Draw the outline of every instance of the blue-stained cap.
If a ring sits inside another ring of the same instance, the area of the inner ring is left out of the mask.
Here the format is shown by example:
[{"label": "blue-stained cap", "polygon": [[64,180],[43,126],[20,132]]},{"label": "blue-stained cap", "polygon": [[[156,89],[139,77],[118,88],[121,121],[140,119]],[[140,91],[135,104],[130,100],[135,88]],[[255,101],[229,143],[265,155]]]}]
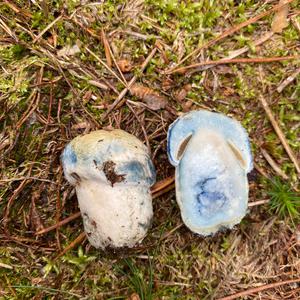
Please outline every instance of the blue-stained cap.
[{"label": "blue-stained cap", "polygon": [[180,160],[179,154],[182,143],[196,132],[203,130],[211,130],[218,133],[223,136],[225,140],[227,140],[229,144],[236,148],[240,153],[245,164],[245,169],[247,173],[251,171],[253,167],[253,164],[251,152],[248,135],[246,131],[239,122],[222,114],[211,112],[204,110],[197,111],[192,111],[183,115],[170,125],[168,132],[167,143],[167,150],[169,159],[172,165],[177,166]]},{"label": "blue-stained cap", "polygon": [[76,185],[81,180],[100,180],[109,182],[113,184],[121,183],[146,185],[150,186],[155,182],[156,174],[152,161],[144,144],[135,137],[122,130],[111,130],[113,131],[98,130],[82,136],[78,136],[67,145],[64,150],[61,157],[66,178],[72,184]]}]

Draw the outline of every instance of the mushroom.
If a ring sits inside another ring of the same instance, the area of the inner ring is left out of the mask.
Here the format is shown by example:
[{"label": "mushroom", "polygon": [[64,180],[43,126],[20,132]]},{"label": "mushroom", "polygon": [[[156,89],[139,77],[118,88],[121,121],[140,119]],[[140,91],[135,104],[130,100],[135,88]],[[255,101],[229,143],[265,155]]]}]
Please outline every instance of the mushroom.
[{"label": "mushroom", "polygon": [[85,135],[76,137],[65,148],[62,155],[62,162],[65,176],[69,183],[75,186],[85,230],[89,242],[97,248],[114,247],[132,247],[137,243],[141,242],[151,224],[153,212],[150,188],[155,182],[155,170],[145,145],[134,136],[122,130],[114,130],[110,131],[98,130]]},{"label": "mushroom", "polygon": [[167,142],[169,160],[176,168],[176,199],[180,208],[183,221],[192,231],[204,236],[211,235],[224,228],[230,228],[239,223],[246,213],[248,201],[248,186],[247,173],[252,170],[253,164],[248,135],[239,122],[224,115],[203,110],[189,112],[179,117],[169,128]]}]

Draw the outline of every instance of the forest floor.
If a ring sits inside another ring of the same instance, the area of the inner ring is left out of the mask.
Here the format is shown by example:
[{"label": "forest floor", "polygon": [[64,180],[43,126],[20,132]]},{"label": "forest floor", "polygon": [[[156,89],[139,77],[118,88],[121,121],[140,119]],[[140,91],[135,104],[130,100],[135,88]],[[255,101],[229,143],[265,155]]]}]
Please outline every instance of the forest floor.
[{"label": "forest floor", "polygon": [[[0,2],[0,278],[0,299],[269,299],[300,299],[300,255],[299,200],[300,104],[300,1],[295,1],[256,1],[215,0],[189,1],[163,0],[98,1],[4,1]],[[74,188],[64,179],[60,156],[66,144],[75,136],[102,128],[121,128],[135,135],[149,147],[157,172],[157,183],[154,187],[154,218],[152,227],[143,242],[134,248],[105,252],[91,247],[85,237]],[[196,109],[204,109],[223,113],[240,121],[249,133],[255,166],[249,176],[250,194],[248,215],[233,229],[204,238],[191,233],[182,223],[175,197],[173,177],[175,173],[166,156],[166,136],[168,127],[180,114]]]}]

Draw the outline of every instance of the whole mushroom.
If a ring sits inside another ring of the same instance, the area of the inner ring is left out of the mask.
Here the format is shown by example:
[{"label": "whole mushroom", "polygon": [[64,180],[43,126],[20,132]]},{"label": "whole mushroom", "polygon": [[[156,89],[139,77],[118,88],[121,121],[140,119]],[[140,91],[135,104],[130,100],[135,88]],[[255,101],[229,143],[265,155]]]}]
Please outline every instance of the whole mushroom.
[{"label": "whole mushroom", "polygon": [[168,129],[168,156],[170,161],[176,168],[176,198],[181,211],[183,222],[194,232],[205,236],[213,234],[223,228],[230,228],[239,223],[246,213],[248,201],[248,186],[247,173],[251,171],[253,166],[252,158],[248,136],[245,130],[239,122],[224,115],[203,110],[188,112],[178,118]]},{"label": "whole mushroom", "polygon": [[97,248],[114,247],[132,247],[144,238],[151,223],[153,214],[150,187],[154,184],[156,175],[155,170],[145,145],[135,137],[122,130],[98,130],[85,135],[76,137],[65,148],[62,155],[62,162],[65,176],[69,183],[75,186],[77,196],[83,220],[85,232],[90,243]]}]

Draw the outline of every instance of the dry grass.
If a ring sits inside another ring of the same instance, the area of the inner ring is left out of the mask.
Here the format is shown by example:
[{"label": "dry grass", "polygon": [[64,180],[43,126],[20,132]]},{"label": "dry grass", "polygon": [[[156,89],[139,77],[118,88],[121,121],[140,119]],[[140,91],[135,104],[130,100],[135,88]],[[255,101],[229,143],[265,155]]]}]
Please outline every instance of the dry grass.
[{"label": "dry grass", "polygon": [[[298,282],[288,283],[283,281],[299,278],[299,227],[288,218],[281,219],[269,212],[267,204],[251,207],[247,216],[237,228],[206,238],[197,237],[182,225],[172,183],[173,169],[168,162],[166,154],[166,135],[168,126],[181,112],[202,108],[222,112],[239,119],[247,129],[251,138],[256,167],[250,178],[250,202],[268,200],[266,179],[279,175],[290,178],[283,183],[299,192],[299,175],[281,142],[282,137],[289,146],[295,161],[299,160],[299,75],[299,58],[278,62],[273,60],[299,55],[299,1],[291,1],[288,17],[289,25],[280,33],[270,34],[273,15],[270,10],[278,1],[204,1],[199,3],[170,1],[134,1],[110,1],[92,3],[88,1],[4,1],[0,3],[0,167],[1,171],[0,188],[0,299],[125,299],[136,291],[141,299],[217,299],[256,287],[262,287],[260,291],[246,295],[242,299],[300,299],[300,286]],[[149,234],[140,246],[109,253],[95,250],[85,241],[74,190],[63,178],[60,155],[66,143],[77,135],[97,129],[110,127],[123,129],[139,137],[149,147],[158,175],[158,180],[168,179],[157,186],[154,195],[154,222]],[[127,92],[135,82],[152,92],[151,101],[167,99],[168,103],[163,109],[151,110],[145,101]],[[184,74],[170,73],[172,69],[206,61],[234,58],[236,63],[215,65],[211,62],[195,66]],[[278,137],[274,131],[259,100],[260,94],[267,100],[282,135]],[[72,219],[49,231],[43,230],[68,217]],[[273,167],[265,160],[266,154],[272,159]],[[263,289],[264,284],[282,283]],[[177,65],[187,57],[185,64]],[[290,75],[293,80],[285,84]],[[263,14],[259,20],[255,16]]]}]

